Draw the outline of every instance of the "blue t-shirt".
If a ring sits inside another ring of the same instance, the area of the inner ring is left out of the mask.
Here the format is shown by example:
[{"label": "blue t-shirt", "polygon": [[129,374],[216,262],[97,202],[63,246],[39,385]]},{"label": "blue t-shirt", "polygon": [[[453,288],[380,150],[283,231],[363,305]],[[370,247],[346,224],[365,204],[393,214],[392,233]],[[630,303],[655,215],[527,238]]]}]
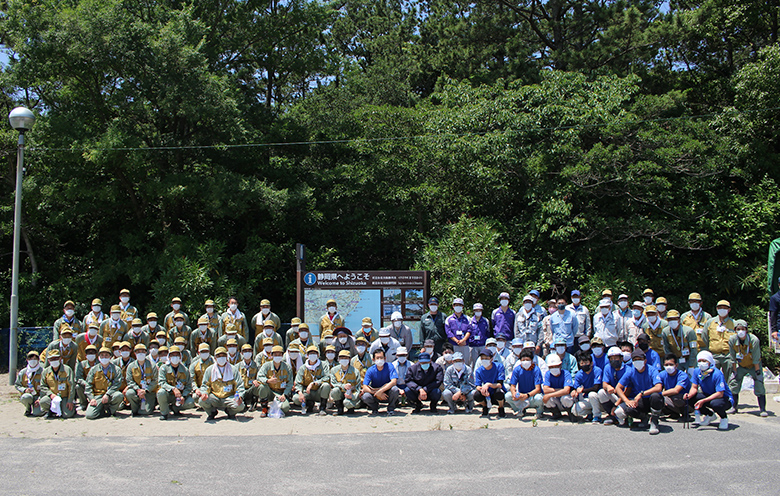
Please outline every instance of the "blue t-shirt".
[{"label": "blue t-shirt", "polygon": [[629,368],[627,372],[622,377],[619,382],[626,389],[631,388],[631,395],[636,395],[643,391],[650,389],[660,382],[657,371],[652,367],[646,365],[642,372],[638,372],[634,367]]},{"label": "blue t-shirt", "polygon": [[602,380],[602,370],[598,367],[592,366],[589,374],[580,369],[576,374],[573,381],[573,387],[576,389],[580,387],[587,389],[593,388],[597,383],[600,387]]},{"label": "blue t-shirt", "polygon": [[728,399],[733,405],[734,401],[729,387],[727,387],[723,374],[719,369],[714,368],[710,368],[706,376],[704,376],[701,370],[696,368],[693,375],[692,383],[698,385],[699,389],[705,397],[713,394],[718,391],[724,392],[724,397]]},{"label": "blue t-shirt", "polygon": [[541,385],[543,381],[542,375],[539,367],[534,365],[532,369],[526,371],[522,366],[518,366],[513,370],[510,382],[511,385],[515,385],[517,392],[526,394],[533,390],[537,385]]},{"label": "blue t-shirt", "polygon": [[690,389],[690,380],[687,373],[678,369],[675,375],[670,375],[664,370],[658,375],[664,390],[671,390],[678,386],[682,386],[682,390],[681,393],[687,393]]},{"label": "blue t-shirt", "polygon": [[475,380],[476,386],[481,386],[488,383],[494,384],[505,381],[505,376],[504,367],[499,364],[493,363],[493,365],[489,370],[484,368],[483,366],[478,367],[475,373]]},{"label": "blue t-shirt", "polygon": [[655,350],[649,349],[645,352],[646,356],[647,366],[651,366],[659,372],[663,370],[662,362],[659,354]]},{"label": "blue t-shirt", "polygon": [[621,369],[617,370],[613,369],[611,364],[608,361],[603,370],[602,375],[602,382],[607,382],[611,387],[616,387],[621,378],[622,378],[629,368],[624,363]]},{"label": "blue t-shirt", "polygon": [[594,366],[600,368],[604,372],[605,366],[609,364],[606,353],[602,353],[601,357],[596,357],[595,354],[592,354],[593,364]]},{"label": "blue t-shirt", "polygon": [[562,389],[567,386],[572,387],[573,384],[570,373],[566,370],[562,369],[561,374],[556,377],[552,375],[549,371],[545,374],[544,381],[544,385],[556,389]]},{"label": "blue t-shirt", "polygon": [[392,363],[386,363],[381,371],[373,364],[366,372],[363,384],[375,388],[381,388],[392,380],[398,378],[397,373]]}]

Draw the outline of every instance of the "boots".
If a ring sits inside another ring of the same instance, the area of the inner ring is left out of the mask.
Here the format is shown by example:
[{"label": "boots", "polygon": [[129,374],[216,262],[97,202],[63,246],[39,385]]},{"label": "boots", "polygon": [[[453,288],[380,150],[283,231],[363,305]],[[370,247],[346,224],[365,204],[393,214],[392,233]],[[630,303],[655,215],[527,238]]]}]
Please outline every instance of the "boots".
[{"label": "boots", "polygon": [[766,410],[766,396],[764,395],[758,395],[757,398],[760,411],[760,416],[762,417],[766,417],[769,415],[768,414]]},{"label": "boots", "polygon": [[327,415],[326,409],[327,405],[327,398],[323,399],[321,399],[319,407],[318,415],[321,416]]},{"label": "boots", "polygon": [[344,414],[344,404],[343,400],[340,400],[335,403],[336,408],[337,412],[333,415],[337,415],[339,416]]},{"label": "boots", "polygon": [[658,434],[660,432],[658,426],[659,419],[661,412],[660,410],[652,410],[650,420],[650,427],[649,434],[654,435]]},{"label": "boots", "polygon": [[727,411],[727,414],[734,414],[738,413],[739,398],[739,394],[733,394],[734,402],[734,406]]}]

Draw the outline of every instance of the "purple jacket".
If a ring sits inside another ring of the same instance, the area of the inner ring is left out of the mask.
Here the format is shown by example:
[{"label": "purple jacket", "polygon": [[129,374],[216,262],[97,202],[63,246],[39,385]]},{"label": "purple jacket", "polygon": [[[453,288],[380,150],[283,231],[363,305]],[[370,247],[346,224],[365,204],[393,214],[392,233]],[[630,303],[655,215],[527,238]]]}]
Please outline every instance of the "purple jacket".
[{"label": "purple jacket", "polygon": [[469,331],[469,319],[465,314],[461,314],[460,318],[456,318],[455,314],[451,314],[445,321],[445,331],[448,338],[453,345],[457,345],[454,339],[463,339]]}]

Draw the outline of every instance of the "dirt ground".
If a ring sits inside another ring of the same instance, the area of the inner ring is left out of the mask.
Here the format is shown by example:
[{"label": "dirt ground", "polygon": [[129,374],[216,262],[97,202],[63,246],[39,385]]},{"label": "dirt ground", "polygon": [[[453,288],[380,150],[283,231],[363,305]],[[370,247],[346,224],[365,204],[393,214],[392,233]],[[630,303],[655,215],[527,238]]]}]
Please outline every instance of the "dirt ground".
[{"label": "dirt ground", "polygon": [[[548,428],[557,426],[560,422],[547,419],[534,423],[531,415],[519,420],[507,407],[507,418],[501,419],[496,417],[494,408],[489,418],[481,418],[478,413],[466,414],[461,411],[453,415],[446,415],[446,408],[439,407],[439,413],[411,414],[411,408],[402,407],[398,409],[399,415],[371,417],[363,410],[353,416],[332,416],[320,417],[316,415],[301,416],[297,409],[283,419],[259,418],[259,412],[245,412],[238,415],[236,421],[228,420],[221,412],[215,421],[207,422],[205,413],[200,410],[185,411],[183,417],[161,422],[159,415],[131,418],[129,409],[120,410],[118,417],[88,421],[79,412],[76,418],[67,420],[25,417],[15,388],[8,385],[8,374],[0,374],[0,437],[41,439],[46,438],[98,437],[115,436],[210,436],[249,435],[253,436],[295,434],[300,435],[317,434],[415,432],[442,430],[461,430],[527,428]],[[750,422],[754,423],[777,422],[780,414],[780,403],[773,400],[774,394],[767,394],[768,419],[758,417],[757,401],[751,391],[740,394],[740,414],[729,416],[732,423]],[[605,426],[593,426],[582,423],[582,429],[609,429]],[[675,421],[663,422],[675,429],[679,424]]]}]

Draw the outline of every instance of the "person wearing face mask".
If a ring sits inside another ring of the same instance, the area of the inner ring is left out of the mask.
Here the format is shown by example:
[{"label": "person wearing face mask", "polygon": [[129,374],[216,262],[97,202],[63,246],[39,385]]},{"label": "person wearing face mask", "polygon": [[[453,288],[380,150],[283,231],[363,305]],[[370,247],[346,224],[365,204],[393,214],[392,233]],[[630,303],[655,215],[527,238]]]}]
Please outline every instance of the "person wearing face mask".
[{"label": "person wearing face mask", "polygon": [[[163,330],[161,329],[156,333],[154,341],[158,344],[158,348],[164,346],[171,345],[174,343],[170,342],[169,342],[167,333]],[[151,346],[152,342],[150,342]]]},{"label": "person wearing face mask", "polygon": [[65,325],[71,328],[74,334],[77,335],[84,332],[84,327],[82,323],[75,315],[75,305],[73,301],[69,300],[63,304],[63,315],[53,323],[53,340],[59,339],[59,330]]},{"label": "person wearing face mask", "polygon": [[192,329],[186,324],[183,314],[178,313],[174,316],[173,325],[168,331],[169,339],[175,339],[182,336],[185,340],[187,344],[192,333]]},{"label": "person wearing face mask", "polygon": [[445,328],[445,323],[446,317],[443,313],[439,311],[439,302],[437,298],[431,297],[428,301],[428,307],[429,311],[422,316],[420,329],[421,331],[421,337],[422,341],[431,340],[434,342],[434,357],[442,353],[444,343],[448,341]]},{"label": "person wearing face mask", "polygon": [[25,408],[24,415],[28,417],[33,416],[37,417],[45,414],[40,405],[41,384],[43,377],[43,367],[41,367],[39,353],[35,351],[30,351],[27,355],[27,365],[18,372],[15,383],[15,388],[19,392],[20,396],[19,400]]},{"label": "person wearing face mask", "polygon": [[662,362],[659,354],[650,347],[650,339],[647,334],[642,333],[637,338],[637,345],[636,347],[644,352],[646,357],[647,366],[653,369],[659,374],[662,369]]},{"label": "person wearing face mask", "polygon": [[46,355],[47,357],[43,365],[48,367],[48,355],[55,350],[59,351],[62,363],[73,369],[75,369],[78,357],[78,346],[73,340],[73,331],[68,327],[63,327],[60,332],[60,338],[49,344],[46,351]]},{"label": "person wearing face mask", "polygon": [[192,360],[192,355],[188,349],[188,342],[183,336],[179,336],[174,339],[174,343],[180,350],[182,354],[182,362],[185,366],[189,368],[191,364]]},{"label": "person wearing face mask", "polygon": [[306,360],[303,367],[299,368],[294,383],[293,394],[294,404],[301,407],[301,414],[305,415],[309,413],[313,413],[315,406],[319,403],[318,415],[322,416],[327,415],[326,409],[331,390],[330,378],[327,369],[320,359],[319,348],[313,345],[306,349]]},{"label": "person wearing face mask", "polygon": [[239,365],[228,363],[228,351],[222,347],[218,347],[215,351],[215,363],[210,366],[204,374],[204,380],[199,392],[199,404],[207,414],[207,421],[215,420],[219,410],[223,410],[229,419],[235,419],[236,415],[244,410],[245,404],[243,400],[244,390],[244,382],[239,374]]},{"label": "person wearing face mask", "polygon": [[122,340],[128,342],[134,348],[136,344],[142,343],[147,347],[150,339],[149,334],[143,331],[143,324],[141,319],[137,318],[133,320],[131,329],[126,333]]},{"label": "person wearing face mask", "polygon": [[396,384],[399,390],[400,400],[404,405],[406,401],[405,392],[405,377],[407,371],[412,364],[408,359],[408,349],[405,347],[399,347],[396,351],[396,358],[392,363],[396,371],[398,378]]},{"label": "person wearing face mask", "polygon": [[[180,416],[182,411],[195,408],[195,401],[191,394],[192,380],[188,369],[182,362],[180,349],[174,345],[168,351],[168,362],[159,366],[158,379],[159,388],[156,395],[157,401],[160,407],[160,420],[167,420],[172,411],[174,416]],[[209,370],[207,369],[204,375],[204,387],[209,377]]]},{"label": "person wearing face mask", "polygon": [[542,356],[545,357],[549,354],[552,346],[553,338],[553,333],[551,325],[551,319],[553,314],[557,313],[557,300],[553,299],[549,299],[546,304],[547,308],[546,314],[542,320],[542,329],[543,339],[541,344],[542,350]]},{"label": "person wearing face mask", "polygon": [[604,345],[613,347],[622,336],[621,330],[618,322],[619,318],[617,310],[612,310],[612,304],[610,300],[602,299],[599,305],[598,311],[594,315],[592,320],[593,324],[594,336],[600,338]]},{"label": "person wearing face mask", "polygon": [[247,343],[246,339],[240,335],[237,328],[232,324],[228,324],[225,328],[225,332],[217,341],[217,347],[227,347],[228,341],[232,340],[236,342],[237,347],[241,347]]},{"label": "person wearing face mask", "polygon": [[620,294],[618,298],[617,304],[614,310],[615,311],[617,335],[617,341],[624,341],[628,339],[628,330],[627,328],[628,322],[633,316],[632,308],[629,303],[628,296],[625,294]]},{"label": "person wearing face mask", "polygon": [[437,405],[441,397],[441,389],[444,379],[444,371],[441,366],[431,361],[431,356],[427,352],[419,353],[418,362],[410,366],[407,370],[405,376],[405,395],[414,407],[413,413],[418,413],[422,411],[424,401],[429,401],[430,410],[433,414],[437,412]]},{"label": "person wearing face mask", "polygon": [[208,367],[214,363],[214,359],[211,353],[209,345],[206,343],[199,344],[197,356],[193,360],[189,368],[192,384],[193,396],[199,397],[199,390],[202,385],[205,372]]},{"label": "person wearing face mask", "polygon": [[345,327],[339,327],[334,330],[336,338],[334,344],[337,354],[340,355],[341,351],[345,350],[350,352],[350,356],[354,356],[356,354],[355,343],[355,339],[353,338],[351,330]]},{"label": "person wearing face mask", "polygon": [[378,332],[373,326],[372,320],[369,316],[362,319],[362,325],[361,330],[357,332],[356,336],[362,336],[370,343],[374,342],[378,337]]},{"label": "person wearing face mask", "polygon": [[540,303],[540,292],[534,288],[533,290],[529,291],[529,295],[533,298],[534,309],[539,315],[541,319],[553,312],[545,312],[545,310]]},{"label": "person wearing face mask", "polygon": [[384,351],[380,348],[375,351],[372,356],[373,360],[373,365],[366,370],[362,387],[362,401],[371,411],[371,415],[377,415],[380,403],[387,402],[387,415],[392,417],[395,413],[395,409],[399,398],[399,393],[397,385],[397,372],[391,363],[386,363]]},{"label": "person wearing face mask", "polygon": [[208,327],[211,330],[218,336],[222,328],[221,320],[221,316],[215,310],[216,306],[214,300],[209,299],[204,302],[205,312],[199,319],[199,321],[203,318],[207,319]]},{"label": "person wearing face mask", "polygon": [[119,296],[119,302],[117,306],[120,308],[121,318],[125,323],[128,328],[134,318],[138,317],[138,310],[134,306],[130,305],[130,291],[127,289],[121,289]]},{"label": "person wearing face mask", "polygon": [[287,329],[285,336],[285,343],[290,343],[295,340],[299,337],[298,333],[300,324],[303,323],[299,317],[295,317],[291,319],[291,325],[289,329]]},{"label": "person wearing face mask", "polygon": [[309,328],[308,324],[302,323],[299,327],[299,337],[290,344],[292,345],[296,345],[303,350],[314,344],[314,341]]},{"label": "person wearing face mask", "polygon": [[220,338],[226,333],[228,326],[232,325],[236,329],[236,333],[243,338],[245,343],[249,336],[248,325],[246,317],[238,308],[238,301],[235,297],[231,297],[228,301],[228,309],[221,315],[220,322],[221,327],[219,332]]},{"label": "person wearing face mask", "polygon": [[454,351],[462,353],[468,362],[470,359],[470,350],[468,346],[468,340],[470,336],[469,327],[469,319],[464,313],[464,303],[462,298],[454,298],[452,307],[454,313],[447,317],[445,321],[445,331],[449,343],[452,344]]},{"label": "person wearing face mask", "polygon": [[645,307],[650,305],[654,305],[654,302],[655,298],[653,290],[649,288],[648,288],[643,291],[642,295],[643,299],[642,305]]},{"label": "person wearing face mask", "polygon": [[655,302],[655,306],[658,314],[658,317],[662,320],[666,320],[667,313],[668,309],[668,303],[666,297],[658,297]]},{"label": "person wearing face mask", "polygon": [[[563,410],[569,412],[574,402],[570,394],[573,386],[571,375],[568,370],[562,369],[562,362],[560,356],[556,353],[551,353],[546,359],[548,370],[544,377],[542,388],[543,395],[542,402],[544,407],[551,410],[553,419],[561,418]],[[570,420],[573,419],[569,413]]]},{"label": "person wearing face mask", "polygon": [[389,327],[384,327],[379,330],[379,337],[369,346],[369,352],[373,357],[373,352],[380,348],[384,350],[387,361],[391,363],[396,360],[396,351],[401,345],[399,341],[392,337]]},{"label": "person wearing face mask", "polygon": [[164,316],[163,324],[166,330],[170,330],[174,325],[174,319],[177,314],[182,316],[185,325],[190,327],[190,322],[188,314],[182,310],[182,300],[178,297],[173,297],[170,304],[172,310]]},{"label": "person wearing face mask", "polygon": [[371,355],[368,351],[369,342],[362,336],[358,336],[355,341],[356,345],[356,353],[352,358],[351,364],[361,375],[361,381],[364,379],[367,369],[373,365]]},{"label": "person wearing face mask", "polygon": [[[496,338],[490,338],[486,343],[486,348],[489,344],[490,339],[494,339],[496,342],[496,348],[494,352],[494,361],[501,361],[502,364],[511,354],[511,347],[507,345],[507,342],[504,337],[500,337]],[[534,347],[535,351],[538,348],[537,343],[534,343]]]},{"label": "person wearing face mask", "polygon": [[702,427],[707,426],[720,416],[719,430],[728,430],[729,424],[727,410],[734,406],[731,390],[727,386],[723,373],[716,366],[716,362],[711,352],[704,350],[697,354],[697,367],[694,372],[690,391],[683,396],[695,413],[694,424]]},{"label": "person wearing face mask", "polygon": [[252,345],[246,344],[241,349],[241,359],[238,364],[238,371],[240,379],[243,383],[244,391],[242,398],[243,403],[248,409],[248,411],[254,411],[259,400],[258,390],[261,383],[257,379],[259,368],[257,364],[253,359]]},{"label": "person wearing face mask", "polygon": [[646,426],[649,417],[650,427],[650,435],[659,434],[658,423],[664,403],[662,393],[662,386],[657,369],[647,366],[645,352],[640,349],[635,349],[631,356],[633,367],[628,370],[618,382],[617,393],[623,403],[616,411],[616,415],[620,424],[623,425],[628,417],[637,418],[641,420],[640,428]]},{"label": "person wearing face mask", "polygon": [[41,410],[45,412],[46,418],[64,417],[71,418],[75,415],[75,382],[73,370],[67,365],[63,363],[58,350],[53,350],[48,356],[48,366],[42,372],[39,403]]},{"label": "person wearing face mask", "polygon": [[149,358],[156,364],[160,363],[159,357],[159,353],[160,345],[156,339],[151,340],[148,348]]},{"label": "person wearing face mask", "polygon": [[[362,381],[359,373],[351,364],[351,355],[349,351],[345,349],[339,352],[338,361],[338,365],[330,370],[330,379],[331,389],[330,398],[334,403],[336,407],[336,411],[333,415],[343,415],[346,407],[347,414],[352,414],[356,408],[360,408],[362,405],[360,392]],[[406,359],[406,354],[402,356]],[[397,350],[400,354],[401,349]]]},{"label": "person wearing face mask", "polygon": [[[435,353],[435,346],[433,340],[429,340],[425,340],[420,348],[418,353],[426,352],[431,356],[433,361],[436,361],[441,357]],[[452,346],[451,343],[449,349],[452,350]]]},{"label": "person wearing face mask", "polygon": [[[507,341],[516,336],[516,322],[517,316],[516,312],[509,307],[510,303],[510,296],[508,292],[502,292],[499,296],[499,307],[493,310],[491,314],[491,319],[494,338],[502,337]],[[528,295],[528,300],[531,305],[529,312],[533,312],[533,299]],[[537,317],[536,322],[541,323],[541,318]]]},{"label": "person wearing face mask", "polygon": [[190,333],[189,348],[193,355],[197,354],[201,344],[207,344],[210,351],[212,352],[216,349],[217,343],[217,339],[215,331],[209,327],[209,322],[207,317],[200,317],[197,323],[198,327]]},{"label": "person wearing face mask", "polygon": [[[326,331],[326,333],[321,337],[319,345],[320,357],[327,365],[333,364],[336,360],[335,347],[335,339],[331,331]],[[330,359],[326,361],[327,350],[330,346],[332,355]]]},{"label": "person wearing face mask", "polygon": [[591,318],[589,310],[581,301],[581,292],[576,289],[571,292],[571,303],[565,307],[566,309],[575,315],[577,322],[575,332],[575,337],[584,336],[590,336],[592,327],[591,324]]},{"label": "person wearing face mask", "polygon": [[158,328],[158,315],[154,312],[149,312],[146,317],[146,325],[142,326],[141,332],[149,336],[149,342],[145,343],[149,348],[151,342],[155,340],[156,334],[163,328]]},{"label": "person wearing face mask", "polygon": [[96,298],[92,300],[91,305],[91,310],[85,317],[82,323],[83,328],[86,329],[92,324],[100,325],[106,318],[105,314],[102,311],[102,300]]},{"label": "person wearing face mask", "polygon": [[[510,348],[511,354],[507,358],[503,360],[503,364],[505,372],[505,377],[510,377],[513,372],[514,368],[519,364],[519,358],[524,348],[524,344],[522,340],[518,338],[512,340]],[[494,356],[494,363],[495,361],[495,353]]]},{"label": "person wearing face mask", "polygon": [[121,341],[128,329],[128,324],[122,318],[122,312],[119,305],[112,305],[109,318],[101,322],[100,326],[99,333],[103,339],[103,344],[107,347],[111,347],[115,341]]},{"label": "person wearing face mask", "polygon": [[584,417],[592,416],[592,424],[600,424],[602,412],[598,392],[602,386],[602,369],[593,365],[592,356],[589,350],[581,350],[576,353],[576,357],[579,368],[573,379],[573,386],[570,395],[574,403],[571,410],[575,420]]},{"label": "person wearing face mask", "polygon": [[119,389],[122,380],[120,368],[111,362],[112,351],[104,346],[98,352],[98,363],[90,369],[86,381],[85,395],[89,401],[85,414],[85,418],[92,420],[107,416],[115,415],[123,401],[124,397]]},{"label": "person wearing face mask", "polygon": [[[283,346],[282,336],[275,330],[274,322],[269,319],[265,321],[261,327],[257,331],[254,343],[254,352],[257,353],[260,351],[262,344],[265,340],[270,338],[274,347],[275,345]],[[299,337],[294,338],[299,340]]]},{"label": "person wearing face mask", "polygon": [[[262,331],[267,321],[272,321],[273,332],[278,334],[281,327],[281,320],[277,314],[271,311],[271,302],[267,299],[262,299],[260,303],[260,311],[253,316],[251,320],[254,326],[255,332],[255,336],[259,335]],[[277,344],[282,345],[281,341]]]},{"label": "person wearing face mask", "polygon": [[[438,357],[435,361],[442,369],[446,371],[449,366],[453,363],[454,351],[452,345],[446,342],[443,348],[442,355]],[[424,350],[420,352],[428,351]],[[399,378],[400,381],[400,375]]]},{"label": "person wearing face mask", "polygon": [[638,335],[642,333],[647,325],[647,319],[644,312],[645,306],[642,302],[636,301],[632,303],[631,318],[628,319],[626,323],[626,333],[625,340],[634,344]]},{"label": "person wearing face mask", "polygon": [[159,370],[157,366],[147,355],[147,348],[143,343],[139,343],[133,348],[135,359],[128,366],[125,375],[127,386],[125,397],[131,408],[131,414],[134,418],[139,415],[151,415],[155,409],[156,403],[156,396],[158,389]]},{"label": "person wearing face mask", "polygon": [[445,369],[441,396],[448,405],[448,414],[454,414],[457,410],[457,405],[465,405],[465,413],[472,413],[474,406],[474,395],[476,388],[471,367],[465,364],[463,355],[460,353],[454,353],[452,364]]},{"label": "person wearing face mask", "polygon": [[[681,315],[681,324],[688,327],[692,328],[695,332],[697,336],[697,345],[700,350],[704,345],[703,333],[706,323],[713,317],[702,309],[702,296],[698,293],[691,293],[688,298],[690,310]],[[692,354],[694,363],[696,354],[694,351]]]},{"label": "person wearing face mask", "polygon": [[473,305],[473,316],[469,318],[469,326],[468,328],[469,338],[467,342],[470,350],[470,355],[466,361],[469,366],[478,360],[480,350],[485,347],[490,331],[490,325],[488,321],[483,315],[483,306],[480,302]]},{"label": "person wearing face mask", "polygon": [[121,374],[121,380],[119,390],[125,399],[126,407],[128,404],[126,398],[127,387],[126,374],[127,368],[134,359],[131,356],[132,348],[129,342],[120,342],[120,355],[111,361],[120,368]]},{"label": "person wearing face mask", "polygon": [[[557,338],[554,343],[554,352],[561,358],[562,364],[562,369],[568,371],[573,378],[578,370],[577,360],[575,358],[573,354],[568,351],[569,347],[566,346],[566,342],[561,338]],[[588,339],[582,335],[583,341]]]},{"label": "person wearing face mask", "polygon": [[690,379],[688,375],[685,371],[678,368],[678,356],[672,353],[665,355],[664,360],[663,369],[659,375],[662,386],[662,394],[664,401],[664,412],[677,418],[684,414],[684,409],[686,402],[683,398],[684,393],[690,390]]},{"label": "person wearing face mask", "polygon": [[622,352],[618,347],[612,346],[607,352],[608,362],[602,371],[602,387],[598,392],[599,401],[601,405],[601,410],[608,413],[608,417],[604,421],[604,425],[612,425],[616,419],[615,415],[616,409],[623,403],[617,393],[617,386],[620,380],[629,368],[624,362]]},{"label": "person wearing face mask", "polygon": [[540,355],[536,354],[536,344],[530,341],[523,343],[523,350],[527,350],[530,349],[534,354],[534,363],[536,367],[538,367],[543,378],[548,370],[546,362]]},{"label": "person wearing face mask", "polygon": [[320,336],[327,330],[333,331],[335,328],[344,326],[344,318],[338,313],[337,302],[333,299],[329,299],[326,303],[326,313],[321,316],[319,325]]},{"label": "person wearing face mask", "polygon": [[630,342],[626,341],[624,342],[620,342],[616,345],[621,349],[624,364],[630,367],[632,367],[631,355],[634,350],[634,346]]},{"label": "person wearing face mask", "polygon": [[693,372],[693,369],[696,365],[696,358],[698,344],[696,334],[692,328],[681,324],[681,317],[677,310],[672,309],[667,312],[667,325],[662,332],[663,349],[665,357],[673,354],[678,357],[678,367],[683,371],[688,371]]},{"label": "person wearing face mask", "polygon": [[487,417],[494,402],[498,407],[498,417],[502,418],[505,417],[504,401],[505,401],[504,383],[505,379],[505,369],[497,364],[493,360],[493,353],[490,349],[486,348],[480,352],[480,359],[475,370],[475,387],[474,400],[476,404],[482,406],[482,416]]},{"label": "person wearing face mask", "polygon": [[667,326],[667,322],[659,317],[657,309],[654,305],[648,305],[645,309],[646,321],[642,326],[642,334],[646,335],[648,339],[649,347],[658,354],[663,353],[663,349],[662,332],[663,328]]},{"label": "person wearing face mask", "polygon": [[[283,359],[287,364],[291,371],[293,381],[296,376],[299,369],[303,366],[305,358],[303,355],[304,350],[299,344],[291,343],[288,347]],[[268,345],[264,343],[264,352],[270,352],[271,356],[270,359],[273,359],[272,351],[275,346],[271,346],[270,350],[268,349]]]},{"label": "person wearing face mask", "polygon": [[88,404],[88,400],[85,393],[86,387],[86,379],[90,370],[98,363],[97,356],[97,347],[92,344],[86,346],[85,351],[85,356],[84,360],[78,362],[74,373],[76,394],[80,404],[76,407],[85,412]]},{"label": "person wearing face mask", "polygon": [[506,401],[516,414],[522,416],[527,408],[535,408],[536,418],[537,420],[541,419],[543,412],[542,392],[543,376],[542,372],[536,364],[536,356],[533,349],[525,349],[521,352],[519,366],[514,369],[511,375],[509,396]]},{"label": "person wearing face mask", "polygon": [[235,339],[229,339],[226,344],[228,363],[231,365],[237,365],[241,359],[240,355],[238,352],[239,347],[244,345],[240,345]]},{"label": "person wearing face mask", "polygon": [[[605,289],[602,291],[601,298],[602,300],[606,299],[607,300],[612,304],[613,292],[609,289]],[[614,308],[610,307],[611,311]]]},{"label": "person wearing face mask", "polygon": [[523,304],[516,314],[513,333],[513,338],[525,342],[531,341],[538,344],[536,351],[538,355],[542,353],[543,332],[542,327],[542,319],[534,308],[533,299],[530,295],[526,295],[523,299]]},{"label": "person wearing face mask", "polygon": [[566,308],[566,300],[560,297],[557,301],[557,311],[550,316],[550,325],[552,334],[553,342],[563,340],[569,352],[573,354],[576,350],[575,341],[575,335],[578,331],[579,322],[576,314]]},{"label": "person wearing face mask", "polygon": [[260,368],[258,375],[258,380],[261,385],[258,390],[258,395],[260,399],[262,409],[260,417],[265,417],[268,412],[268,402],[278,401],[281,409],[284,414],[289,413],[290,406],[289,400],[292,396],[292,389],[295,377],[288,364],[284,359],[284,347],[276,345],[271,350],[272,359],[264,363]]},{"label": "person wearing face mask", "polygon": [[399,342],[401,346],[407,347],[407,350],[413,346],[413,340],[411,328],[404,324],[402,315],[400,312],[396,311],[391,314],[391,324],[383,329],[387,329],[390,333],[391,337]]},{"label": "person wearing face mask", "polygon": [[[156,363],[160,366],[168,363],[168,359],[169,349],[167,346],[159,346],[158,351]],[[154,348],[151,348],[152,353],[154,350]]]},{"label": "person wearing face mask", "polygon": [[325,347],[323,355],[321,355],[323,363],[327,370],[338,366],[337,357],[335,346],[331,344]]},{"label": "person wearing face mask", "polygon": [[591,350],[593,358],[593,363],[594,367],[597,367],[603,371],[605,366],[608,362],[607,357],[605,352],[606,348],[602,340],[598,337],[594,337],[590,342],[591,346]]},{"label": "person wearing face mask", "polygon": [[717,304],[717,316],[710,319],[705,325],[702,335],[703,345],[702,350],[706,350],[711,352],[716,362],[716,367],[726,374],[730,374],[735,367],[730,357],[728,343],[730,338],[736,335],[734,328],[734,320],[729,316],[730,312],[730,303],[726,300],[720,300]]},{"label": "person wearing face mask", "polygon": [[750,375],[754,382],[754,393],[757,398],[761,417],[767,417],[764,379],[761,358],[760,341],[753,333],[749,333],[746,320],[739,319],[734,322],[736,334],[728,340],[730,360],[733,366],[730,376],[729,386],[734,400],[734,413],[737,412],[741,387],[745,375]]}]

